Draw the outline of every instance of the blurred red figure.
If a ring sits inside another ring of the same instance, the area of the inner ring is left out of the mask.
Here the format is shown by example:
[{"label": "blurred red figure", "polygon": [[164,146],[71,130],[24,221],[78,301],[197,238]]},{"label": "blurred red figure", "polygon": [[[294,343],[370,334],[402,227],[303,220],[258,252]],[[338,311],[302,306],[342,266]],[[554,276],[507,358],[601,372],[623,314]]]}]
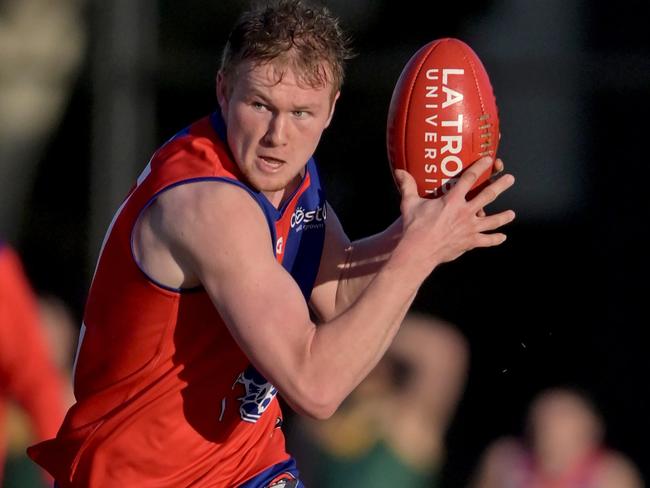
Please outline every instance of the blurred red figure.
[{"label": "blurred red figure", "polygon": [[543,392],[533,402],[528,415],[528,442],[511,439],[497,440],[486,452],[474,488],[640,488],[644,485],[634,465],[624,456],[607,448],[603,442],[604,426],[594,407],[584,396],[573,390],[557,388]]},{"label": "blurred red figure", "polygon": [[9,246],[0,242],[0,481],[6,450],[6,437],[4,429],[7,403],[9,399],[14,400],[26,413],[30,419],[35,441],[55,436],[64,414],[64,380],[51,357],[44,331],[40,324],[36,300],[29,285],[18,256]]}]

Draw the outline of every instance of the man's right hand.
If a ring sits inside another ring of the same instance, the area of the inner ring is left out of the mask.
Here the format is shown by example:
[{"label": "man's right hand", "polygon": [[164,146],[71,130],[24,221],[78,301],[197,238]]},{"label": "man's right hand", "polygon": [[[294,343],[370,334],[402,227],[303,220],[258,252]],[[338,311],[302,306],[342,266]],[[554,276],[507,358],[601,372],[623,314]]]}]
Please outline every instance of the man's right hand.
[{"label": "man's right hand", "polygon": [[493,232],[514,219],[515,213],[511,210],[502,211],[493,215],[485,215],[482,209],[494,200],[514,183],[514,177],[509,174],[503,175],[487,186],[470,201],[466,201],[466,196],[479,176],[485,172],[492,164],[492,158],[486,157],[480,159],[466,170],[452,189],[445,195],[437,199],[427,199],[419,196],[414,178],[404,170],[396,170],[395,174],[402,196],[400,207],[403,221],[403,232],[400,244],[408,247],[410,253],[422,263],[426,263],[429,274],[438,264],[454,260],[465,252],[474,248],[495,246],[504,242],[506,238],[505,233]]}]

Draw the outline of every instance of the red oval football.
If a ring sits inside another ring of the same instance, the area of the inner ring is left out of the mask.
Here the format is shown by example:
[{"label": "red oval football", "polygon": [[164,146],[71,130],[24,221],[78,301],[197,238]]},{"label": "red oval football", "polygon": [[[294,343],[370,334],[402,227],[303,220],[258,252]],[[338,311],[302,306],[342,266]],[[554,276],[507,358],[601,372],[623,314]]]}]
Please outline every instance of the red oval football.
[{"label": "red oval football", "polygon": [[[446,38],[432,41],[416,52],[403,69],[393,92],[389,110],[387,128],[387,144],[389,160],[393,168],[406,170],[415,178],[420,196],[436,198],[448,192],[463,171],[481,157],[487,155],[495,157],[500,136],[497,107],[491,84],[485,68],[476,54],[466,43],[454,38]],[[492,170],[487,170],[477,181],[473,188],[480,187],[489,177]]]}]

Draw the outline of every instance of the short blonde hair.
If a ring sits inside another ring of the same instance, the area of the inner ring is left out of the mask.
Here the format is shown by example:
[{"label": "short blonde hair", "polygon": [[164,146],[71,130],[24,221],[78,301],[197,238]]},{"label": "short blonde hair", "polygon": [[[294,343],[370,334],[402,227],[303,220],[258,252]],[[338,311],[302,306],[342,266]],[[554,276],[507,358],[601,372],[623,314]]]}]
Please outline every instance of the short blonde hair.
[{"label": "short blonde hair", "polygon": [[331,82],[334,91],[338,91],[344,82],[344,62],[354,56],[349,46],[350,40],[343,32],[337,19],[323,6],[310,6],[302,0],[274,0],[263,4],[243,14],[231,32],[223,52],[220,71],[225,78],[231,77],[241,63],[250,60],[257,64],[262,64],[278,60],[294,70],[307,85],[314,87],[322,87]]}]

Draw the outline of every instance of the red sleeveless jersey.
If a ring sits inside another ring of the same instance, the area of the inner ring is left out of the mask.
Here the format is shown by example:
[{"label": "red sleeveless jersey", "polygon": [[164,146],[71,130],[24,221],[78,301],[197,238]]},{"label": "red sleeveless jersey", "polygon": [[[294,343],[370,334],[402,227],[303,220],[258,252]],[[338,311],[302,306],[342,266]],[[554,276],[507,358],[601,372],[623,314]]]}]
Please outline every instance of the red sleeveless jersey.
[{"label": "red sleeveless jersey", "polygon": [[258,373],[234,341],[204,289],[174,290],[153,281],[137,266],[132,253],[132,231],[139,215],[161,192],[176,185],[211,179],[241,186],[257,201],[267,220],[278,260],[294,277],[308,300],[319,266],[324,237],[325,201],[313,159],[309,161],[301,185],[280,209],[274,208],[262,194],[246,186],[224,143],[226,130],[219,114],[212,114],[181,132],[158,150],[113,219],[103,246],[87,301],[75,374],[76,404],[70,409],[56,438],[29,448],[29,455],[55,477],[61,487],[109,487],[124,486],[151,487],[235,487],[272,465],[289,458],[281,429],[282,419],[275,388]]}]

